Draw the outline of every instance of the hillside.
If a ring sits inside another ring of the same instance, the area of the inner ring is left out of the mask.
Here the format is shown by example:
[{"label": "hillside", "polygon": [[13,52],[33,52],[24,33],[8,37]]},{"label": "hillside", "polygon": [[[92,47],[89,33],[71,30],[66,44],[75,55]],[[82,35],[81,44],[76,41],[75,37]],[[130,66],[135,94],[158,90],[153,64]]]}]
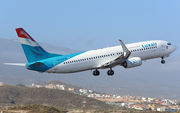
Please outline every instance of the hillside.
[{"label": "hillside", "polygon": [[[50,106],[46,106],[33,104],[32,105],[28,105],[16,106],[9,107],[7,111],[9,113],[16,112],[18,112],[23,113],[21,112],[30,113],[64,113],[64,112],[55,108]],[[5,109],[4,111],[6,111]]]},{"label": "hillside", "polygon": [[6,104],[17,105],[36,104],[52,106],[58,108],[82,108],[83,104],[82,104],[84,97],[86,101],[86,108],[110,108],[112,107],[108,105],[103,102],[90,98],[78,95],[65,91],[54,89],[36,88],[30,88],[17,86],[3,85],[5,86],[0,86],[0,93],[1,91],[0,98],[0,105]]}]

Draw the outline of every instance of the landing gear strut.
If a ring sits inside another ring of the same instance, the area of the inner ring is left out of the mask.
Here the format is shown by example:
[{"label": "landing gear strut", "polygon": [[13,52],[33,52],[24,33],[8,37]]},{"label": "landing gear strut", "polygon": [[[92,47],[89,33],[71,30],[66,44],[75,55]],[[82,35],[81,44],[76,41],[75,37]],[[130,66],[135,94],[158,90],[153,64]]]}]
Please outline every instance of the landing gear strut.
[{"label": "landing gear strut", "polygon": [[114,72],[111,67],[110,70],[107,71],[107,73],[109,76],[113,76],[114,74]]},{"label": "landing gear strut", "polygon": [[162,56],[161,59],[162,57],[161,63],[164,64],[165,64],[165,59],[164,61]]},{"label": "landing gear strut", "polygon": [[100,72],[96,69],[97,70],[93,71],[93,75],[95,76],[99,76]]}]

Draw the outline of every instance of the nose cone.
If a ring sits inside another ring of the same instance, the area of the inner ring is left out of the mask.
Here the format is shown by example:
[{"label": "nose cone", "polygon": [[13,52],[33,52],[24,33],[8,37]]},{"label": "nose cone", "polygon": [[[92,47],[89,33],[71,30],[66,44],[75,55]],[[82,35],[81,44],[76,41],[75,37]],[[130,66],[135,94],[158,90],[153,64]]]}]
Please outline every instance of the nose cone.
[{"label": "nose cone", "polygon": [[177,48],[174,44],[173,47],[174,52]]}]

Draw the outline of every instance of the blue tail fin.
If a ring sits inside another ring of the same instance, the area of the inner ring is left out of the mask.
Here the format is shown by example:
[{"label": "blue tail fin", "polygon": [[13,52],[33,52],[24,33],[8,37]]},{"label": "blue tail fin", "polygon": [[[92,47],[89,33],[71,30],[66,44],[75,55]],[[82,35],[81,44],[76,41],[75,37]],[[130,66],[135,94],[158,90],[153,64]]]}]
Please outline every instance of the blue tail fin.
[{"label": "blue tail fin", "polygon": [[46,52],[31,36],[22,28],[16,28],[16,31],[21,43],[23,49],[25,54],[28,61],[29,62],[34,62],[36,61],[45,59],[57,56],[62,56],[58,54],[54,54]]}]

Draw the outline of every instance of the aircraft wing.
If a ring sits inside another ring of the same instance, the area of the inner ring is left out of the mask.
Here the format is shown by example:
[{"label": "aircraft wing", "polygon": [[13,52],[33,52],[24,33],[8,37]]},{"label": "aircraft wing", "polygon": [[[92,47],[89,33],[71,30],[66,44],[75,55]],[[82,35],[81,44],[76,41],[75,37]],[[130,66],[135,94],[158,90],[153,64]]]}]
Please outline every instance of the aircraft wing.
[{"label": "aircraft wing", "polygon": [[123,50],[123,54],[120,56],[114,59],[113,60],[106,63],[100,66],[100,68],[103,68],[101,69],[106,68],[110,68],[115,66],[120,65],[127,59],[128,59],[128,58],[131,54],[131,52],[130,52],[122,41],[123,40],[119,40],[121,44]]}]

